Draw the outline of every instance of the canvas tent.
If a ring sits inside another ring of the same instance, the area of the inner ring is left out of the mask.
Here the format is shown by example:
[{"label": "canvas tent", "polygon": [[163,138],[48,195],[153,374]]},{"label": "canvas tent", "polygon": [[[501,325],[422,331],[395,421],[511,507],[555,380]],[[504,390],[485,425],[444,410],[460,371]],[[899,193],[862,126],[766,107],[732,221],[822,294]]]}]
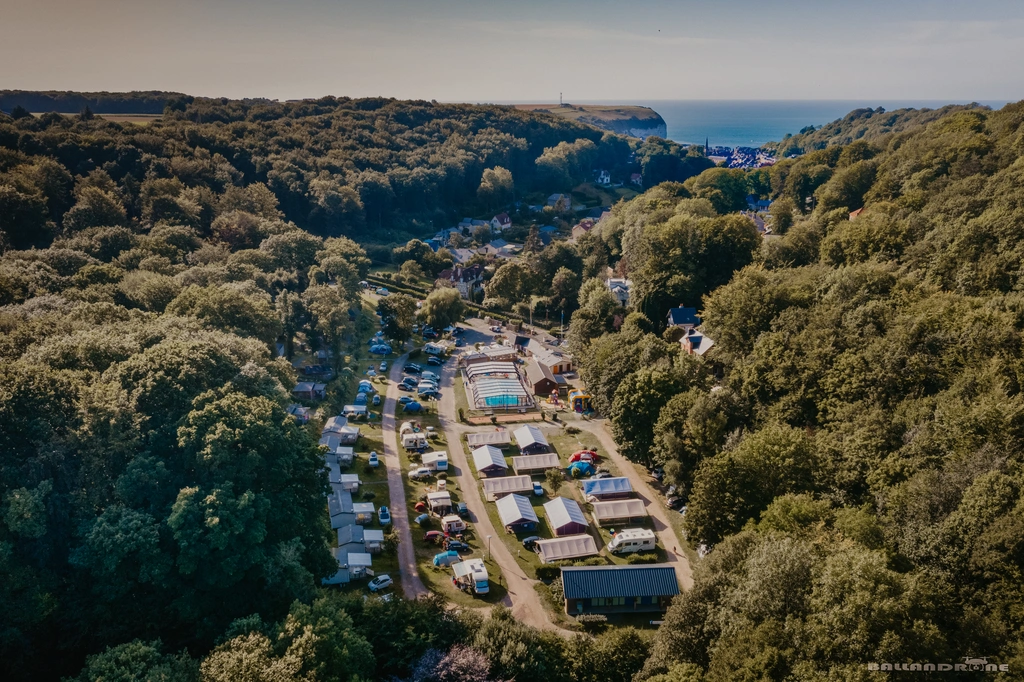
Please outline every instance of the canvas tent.
[{"label": "canvas tent", "polygon": [[491,445],[484,445],[473,450],[472,453],[474,464],[478,473],[485,476],[504,475],[507,470],[507,465],[501,450]]},{"label": "canvas tent", "polygon": [[549,469],[556,468],[560,468],[560,463],[558,455],[552,452],[543,454],[512,457],[512,465],[516,474],[524,474],[528,475],[536,473],[541,473]]},{"label": "canvas tent", "polygon": [[542,563],[548,563],[554,561],[597,555],[599,550],[593,537],[587,534],[541,540],[535,544]]},{"label": "canvas tent", "polygon": [[601,479],[582,481],[581,485],[582,487],[584,498],[590,501],[601,501],[628,497],[632,496],[633,491],[629,479],[625,477],[613,477]]},{"label": "canvas tent", "polygon": [[574,500],[562,497],[558,497],[544,504],[544,509],[550,528],[555,536],[566,536],[587,533],[589,525],[578,503]]},{"label": "canvas tent", "polygon": [[629,523],[647,517],[646,507],[641,499],[624,499],[601,502],[593,502],[592,507],[592,515],[596,524],[600,526],[614,524]]},{"label": "canvas tent", "polygon": [[532,492],[533,486],[530,476],[507,476],[482,480],[482,483],[486,499],[493,501],[508,494],[525,492],[528,493]]},{"label": "canvas tent", "polygon": [[527,424],[516,429],[513,434],[520,451],[524,455],[546,453],[551,449],[545,437],[539,428],[531,424]]},{"label": "canvas tent", "polygon": [[467,434],[467,443],[472,449],[483,445],[493,445],[497,446],[511,444],[511,432],[507,429],[498,429],[498,430],[476,433]]},{"label": "canvas tent", "polygon": [[539,520],[528,498],[517,494],[511,494],[497,500],[496,505],[497,511],[502,524],[506,529],[514,532],[536,530]]}]

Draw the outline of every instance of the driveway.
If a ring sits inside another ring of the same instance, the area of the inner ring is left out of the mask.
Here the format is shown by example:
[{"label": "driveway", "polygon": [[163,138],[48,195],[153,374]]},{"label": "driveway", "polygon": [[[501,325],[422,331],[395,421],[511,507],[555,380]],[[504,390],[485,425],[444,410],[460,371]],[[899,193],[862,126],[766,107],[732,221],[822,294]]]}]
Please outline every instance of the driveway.
[{"label": "driveway", "polygon": [[670,511],[657,501],[656,494],[647,483],[642,475],[636,470],[635,465],[619,453],[617,446],[607,427],[607,420],[601,419],[579,424],[584,428],[589,429],[598,439],[605,454],[615,461],[621,473],[629,479],[638,498],[642,500],[654,524],[654,528],[668,556],[667,562],[673,565],[680,585],[685,590],[691,589],[693,585],[692,569],[669,519]]},{"label": "driveway", "polygon": [[387,472],[392,521],[399,535],[398,556],[403,590],[406,597],[412,599],[429,594],[427,589],[419,576],[416,563],[403,478],[404,474],[398,452],[397,432],[395,416],[397,401],[400,393],[398,387],[403,375],[402,369],[408,358],[407,353],[392,362],[383,410],[381,423],[384,446],[384,460]]},{"label": "driveway", "polygon": [[455,360],[451,359],[444,367],[441,376],[443,390],[438,411],[439,418],[446,437],[450,461],[454,464],[454,472],[449,469],[449,479],[454,475],[458,482],[458,487],[470,512],[470,520],[475,524],[477,537],[487,544],[487,536],[492,536],[489,545],[490,554],[501,569],[507,590],[510,608],[516,620],[540,629],[552,630],[565,635],[569,634],[552,624],[548,618],[540,596],[534,588],[537,581],[528,578],[499,536],[488,515],[479,487],[470,467],[461,437],[468,429],[457,421],[454,382],[459,380],[454,368]]}]

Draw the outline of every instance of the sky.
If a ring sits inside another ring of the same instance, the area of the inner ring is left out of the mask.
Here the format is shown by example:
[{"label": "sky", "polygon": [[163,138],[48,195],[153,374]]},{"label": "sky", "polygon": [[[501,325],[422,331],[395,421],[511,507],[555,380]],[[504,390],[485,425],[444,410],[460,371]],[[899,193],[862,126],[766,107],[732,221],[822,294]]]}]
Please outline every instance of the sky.
[{"label": "sky", "polygon": [[203,96],[301,98],[327,95],[374,96],[480,102],[553,102],[564,92],[565,101],[679,99],[909,99],[963,101],[1024,99],[1024,3],[1019,0],[702,0],[372,0],[0,0],[0,88],[85,91],[168,90]]}]

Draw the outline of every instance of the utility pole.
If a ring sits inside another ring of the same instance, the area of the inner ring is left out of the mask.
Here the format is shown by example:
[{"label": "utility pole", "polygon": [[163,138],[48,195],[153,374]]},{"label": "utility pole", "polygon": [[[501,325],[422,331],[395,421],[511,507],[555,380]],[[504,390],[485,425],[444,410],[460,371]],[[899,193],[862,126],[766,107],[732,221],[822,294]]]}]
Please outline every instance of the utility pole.
[{"label": "utility pole", "polygon": [[562,92],[560,92],[560,107],[563,103],[563,101]]}]

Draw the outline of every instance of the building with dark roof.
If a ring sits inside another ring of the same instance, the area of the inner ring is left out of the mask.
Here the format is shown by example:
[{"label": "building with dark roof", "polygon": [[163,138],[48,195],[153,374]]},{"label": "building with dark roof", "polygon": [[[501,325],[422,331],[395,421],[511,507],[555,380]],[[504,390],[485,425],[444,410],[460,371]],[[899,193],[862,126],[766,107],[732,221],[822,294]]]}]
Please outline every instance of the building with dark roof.
[{"label": "building with dark roof", "polygon": [[681,306],[670,309],[668,313],[668,327],[682,327],[685,329],[690,329],[699,325],[700,321],[695,308],[689,308]]},{"label": "building with dark roof", "polygon": [[566,614],[573,615],[592,613],[663,612],[668,608],[673,597],[680,593],[674,567],[666,564],[647,565],[567,566],[561,570]]},{"label": "building with dark roof", "polygon": [[526,364],[526,373],[527,383],[535,395],[545,397],[550,395],[559,391],[559,385],[555,378],[548,367],[540,364],[536,360],[532,359]]}]

